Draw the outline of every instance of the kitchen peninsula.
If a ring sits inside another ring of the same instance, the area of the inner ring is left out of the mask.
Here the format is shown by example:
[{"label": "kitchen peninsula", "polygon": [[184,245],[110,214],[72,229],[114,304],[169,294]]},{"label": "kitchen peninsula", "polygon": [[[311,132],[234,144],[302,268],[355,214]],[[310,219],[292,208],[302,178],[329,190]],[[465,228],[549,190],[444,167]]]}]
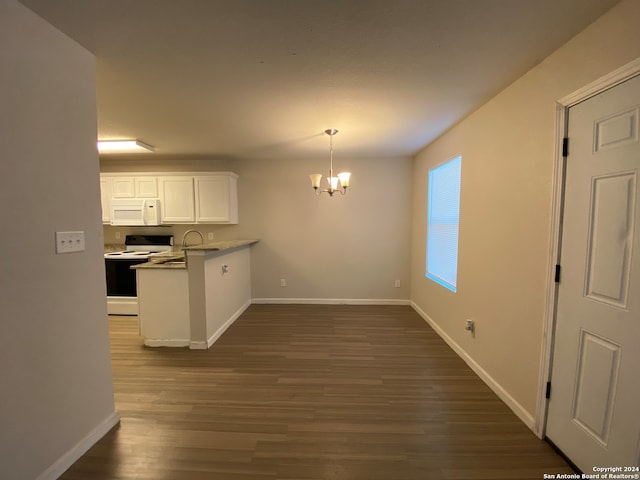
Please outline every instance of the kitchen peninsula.
[{"label": "kitchen peninsula", "polygon": [[161,346],[188,347],[192,349],[208,349],[251,303],[250,262],[250,247],[259,241],[255,239],[212,242],[208,244],[187,247],[180,251],[156,256],[148,262],[134,266],[137,277],[140,330],[146,346]]}]

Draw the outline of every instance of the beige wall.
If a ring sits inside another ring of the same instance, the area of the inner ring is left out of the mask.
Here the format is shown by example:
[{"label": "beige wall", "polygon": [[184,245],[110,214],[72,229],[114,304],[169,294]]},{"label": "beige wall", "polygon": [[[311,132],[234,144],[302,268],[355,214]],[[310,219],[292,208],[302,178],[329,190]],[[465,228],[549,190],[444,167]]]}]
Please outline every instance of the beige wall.
[{"label": "beige wall", "polygon": [[103,155],[100,159],[100,171],[104,173],[130,172],[145,172],[152,173],[158,171],[188,172],[189,171],[232,171],[235,164],[235,160],[223,158],[199,157],[178,158],[155,153],[144,153],[133,155]]},{"label": "beige wall", "polygon": [[[252,297],[260,299],[405,300],[409,299],[410,283],[411,160],[407,158],[363,159],[345,159],[336,154],[334,160],[337,170],[348,169],[352,172],[352,186],[346,195],[330,198],[325,194],[315,197],[307,174],[328,169],[328,160],[238,160],[232,161],[175,159],[171,162],[142,159],[128,164],[102,159],[102,171],[193,171],[230,170],[239,174],[239,225],[200,225],[196,227],[204,233],[212,232],[216,240],[240,238],[259,238],[260,242],[251,249],[252,283]],[[178,244],[184,231],[194,225],[176,225],[170,228],[145,229],[155,233],[173,233]],[[139,229],[106,226],[105,241],[115,241],[115,232],[138,233]],[[280,287],[280,278],[286,278],[287,287]],[[401,288],[394,287],[396,279],[400,280]]]},{"label": "beige wall", "polygon": [[[425,149],[415,158],[413,172],[412,301],[425,313],[531,417],[535,416],[549,254],[552,178],[555,150],[555,123],[556,101],[592,81],[640,56],[640,1],[623,0],[620,4],[486,104]],[[426,226],[426,202],[428,169],[462,153],[462,182],[458,277],[458,293],[454,294],[424,278]],[[473,318],[478,326],[475,339],[464,331],[464,320]]]},{"label": "beige wall", "polygon": [[[239,163],[237,172],[240,176],[240,224],[237,229],[239,237],[258,237],[262,241],[252,248],[252,298],[335,299],[409,299],[411,180],[411,161],[407,159],[345,159],[335,155],[336,170],[351,170],[352,184],[346,196],[314,196],[307,174],[325,170],[328,160],[302,160],[277,162],[247,161]],[[279,287],[281,278],[286,278],[287,287]],[[401,288],[394,288],[395,279],[401,280]]]},{"label": "beige wall", "polygon": [[[0,477],[10,479],[55,478],[90,445],[92,436],[116,421],[111,377],[106,310],[97,155],[95,151],[96,123],[94,61],[92,56],[14,0],[0,0],[0,177],[1,247],[2,257],[0,298],[2,335],[0,356]],[[81,253],[55,255],[54,231],[83,230],[86,235],[86,250]]]}]

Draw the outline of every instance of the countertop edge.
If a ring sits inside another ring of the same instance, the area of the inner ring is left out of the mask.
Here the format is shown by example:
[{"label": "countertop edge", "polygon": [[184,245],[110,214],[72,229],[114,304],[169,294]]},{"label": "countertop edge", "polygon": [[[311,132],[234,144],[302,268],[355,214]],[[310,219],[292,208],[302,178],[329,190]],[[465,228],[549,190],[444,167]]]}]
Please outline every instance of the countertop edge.
[{"label": "countertop edge", "polygon": [[241,239],[239,240],[234,240],[213,242],[206,244],[202,245],[188,246],[184,248],[184,252],[193,251],[216,251],[220,252],[234,248],[252,245],[259,242],[259,239]]},{"label": "countertop edge", "polygon": [[229,251],[243,247],[252,245],[260,241],[257,239],[242,239],[240,240],[235,240],[214,242],[203,245],[190,246],[181,251],[175,252],[170,252],[154,257],[150,261],[131,266],[130,268],[135,270],[140,269],[165,269],[182,270],[187,269],[187,263],[170,263],[178,261],[185,260],[189,252],[202,252],[205,254],[222,254],[229,253]]}]

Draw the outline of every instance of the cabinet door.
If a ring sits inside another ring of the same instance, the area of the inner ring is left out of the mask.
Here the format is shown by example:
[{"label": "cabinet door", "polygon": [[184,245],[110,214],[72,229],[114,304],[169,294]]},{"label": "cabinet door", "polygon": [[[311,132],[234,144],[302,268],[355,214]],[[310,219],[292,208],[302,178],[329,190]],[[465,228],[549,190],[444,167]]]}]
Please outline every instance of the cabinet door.
[{"label": "cabinet door", "polygon": [[235,178],[221,175],[211,175],[207,176],[200,176],[194,178],[195,186],[196,221],[204,223],[237,223],[237,211],[234,200],[235,188]]},{"label": "cabinet door", "polygon": [[195,223],[194,194],[193,177],[172,176],[170,177],[159,177],[161,200],[161,216],[163,223]]},{"label": "cabinet door", "polygon": [[102,221],[105,225],[110,223],[110,200],[112,195],[111,190],[111,177],[101,177],[100,180],[101,195],[102,217]]},{"label": "cabinet door", "polygon": [[136,198],[158,198],[157,177],[137,177],[134,179]]},{"label": "cabinet door", "polygon": [[135,198],[135,186],[133,177],[112,177],[112,198]]}]

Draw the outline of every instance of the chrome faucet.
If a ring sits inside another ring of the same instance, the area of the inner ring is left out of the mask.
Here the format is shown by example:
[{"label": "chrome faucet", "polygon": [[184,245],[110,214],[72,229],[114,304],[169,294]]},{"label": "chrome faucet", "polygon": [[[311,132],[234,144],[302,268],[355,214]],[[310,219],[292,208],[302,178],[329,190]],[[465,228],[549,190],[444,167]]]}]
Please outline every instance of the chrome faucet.
[{"label": "chrome faucet", "polygon": [[197,233],[200,237],[200,244],[203,244],[204,242],[203,234],[199,231],[194,229],[189,229],[184,233],[182,241],[182,249],[186,248],[187,246],[186,241],[188,234],[193,233]]}]

